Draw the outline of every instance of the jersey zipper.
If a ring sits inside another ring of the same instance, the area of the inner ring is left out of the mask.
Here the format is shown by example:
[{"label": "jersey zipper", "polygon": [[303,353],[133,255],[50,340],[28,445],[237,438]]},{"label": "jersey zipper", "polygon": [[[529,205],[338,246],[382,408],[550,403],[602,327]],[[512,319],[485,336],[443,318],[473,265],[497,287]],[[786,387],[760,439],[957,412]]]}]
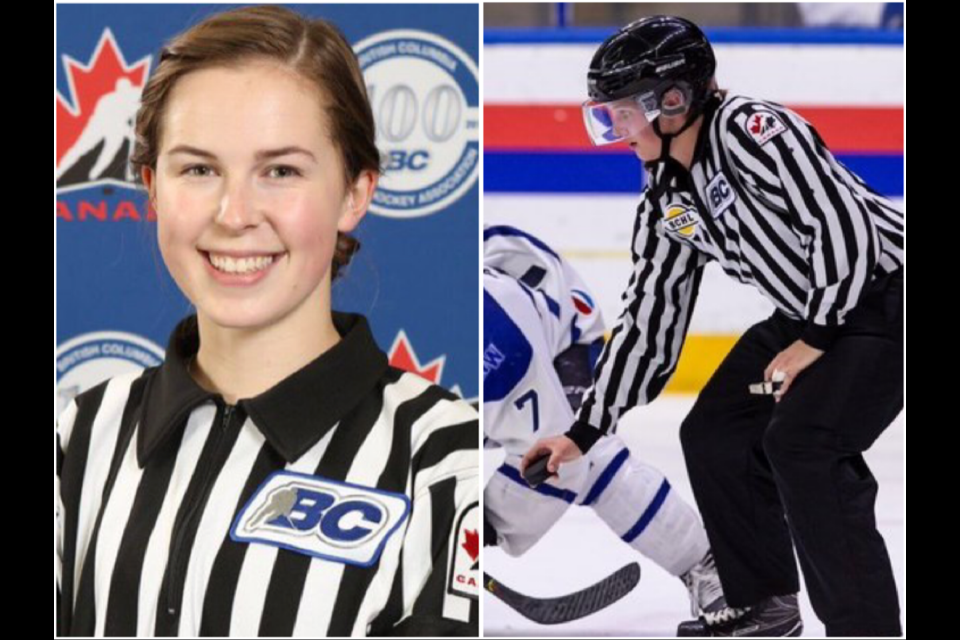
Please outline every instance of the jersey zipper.
[{"label": "jersey zipper", "polygon": [[174,538],[174,542],[169,559],[170,572],[167,588],[167,613],[171,616],[179,615],[184,587],[187,560],[190,556],[184,552],[185,537],[193,522],[200,514],[200,507],[205,504],[213,485],[214,473],[214,466],[213,462],[218,454],[225,434],[229,428],[237,406],[226,404],[218,420],[219,424],[213,433],[212,460],[203,465],[203,480],[187,508],[186,514]]}]

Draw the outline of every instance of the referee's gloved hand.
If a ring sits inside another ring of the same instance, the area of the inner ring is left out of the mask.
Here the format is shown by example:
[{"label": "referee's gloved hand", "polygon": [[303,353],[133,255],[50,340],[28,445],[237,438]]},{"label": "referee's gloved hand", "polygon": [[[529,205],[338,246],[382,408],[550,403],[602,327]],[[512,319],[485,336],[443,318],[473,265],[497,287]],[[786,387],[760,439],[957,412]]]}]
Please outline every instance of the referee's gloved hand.
[{"label": "referee's gloved hand", "polygon": [[544,455],[549,454],[550,458],[547,465],[547,469],[551,474],[556,473],[561,464],[575,460],[583,454],[570,437],[563,435],[538,440],[521,459],[521,472],[524,473],[530,464]]}]

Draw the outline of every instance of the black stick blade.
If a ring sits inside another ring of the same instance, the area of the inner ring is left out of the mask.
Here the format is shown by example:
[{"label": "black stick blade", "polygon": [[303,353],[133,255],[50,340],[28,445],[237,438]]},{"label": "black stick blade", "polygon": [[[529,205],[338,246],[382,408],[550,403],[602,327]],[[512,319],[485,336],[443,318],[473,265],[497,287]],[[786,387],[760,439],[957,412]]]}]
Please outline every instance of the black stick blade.
[{"label": "black stick blade", "polygon": [[564,623],[585,617],[607,607],[627,595],[638,584],[640,577],[640,565],[635,562],[627,565],[593,585],[576,592],[562,596],[547,598],[538,598],[522,594],[507,587],[484,572],[485,589],[525,617],[537,623],[547,625]]}]

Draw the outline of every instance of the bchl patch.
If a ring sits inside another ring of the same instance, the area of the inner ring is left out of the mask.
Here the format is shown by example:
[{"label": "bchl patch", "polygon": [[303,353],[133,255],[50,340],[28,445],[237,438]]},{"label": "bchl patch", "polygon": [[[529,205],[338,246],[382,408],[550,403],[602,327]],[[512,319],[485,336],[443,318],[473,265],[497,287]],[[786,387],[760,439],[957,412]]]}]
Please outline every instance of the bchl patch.
[{"label": "bchl patch", "polygon": [[770,140],[788,130],[778,116],[771,112],[761,111],[753,114],[746,120],[745,129],[751,135],[758,145],[763,145]]},{"label": "bchl patch", "polygon": [[685,238],[691,238],[695,235],[697,227],[700,221],[699,216],[694,209],[683,204],[671,204],[667,207],[663,222],[664,228],[669,232],[677,234]]},{"label": "bchl patch", "polygon": [[722,172],[712,178],[707,188],[708,205],[710,209],[712,217],[715,219],[724,213],[736,199],[736,193],[725,176]]},{"label": "bchl patch", "polygon": [[467,506],[458,518],[456,525],[456,536],[454,540],[453,560],[451,564],[448,588],[449,593],[475,599],[479,598],[479,551],[480,547],[479,524],[479,507],[477,501]]},{"label": "bchl patch", "polygon": [[377,561],[388,539],[406,519],[410,509],[409,499],[404,495],[331,480],[321,477],[280,470],[271,475],[258,489],[238,515],[230,531],[233,541],[266,544],[314,557],[367,568]]}]

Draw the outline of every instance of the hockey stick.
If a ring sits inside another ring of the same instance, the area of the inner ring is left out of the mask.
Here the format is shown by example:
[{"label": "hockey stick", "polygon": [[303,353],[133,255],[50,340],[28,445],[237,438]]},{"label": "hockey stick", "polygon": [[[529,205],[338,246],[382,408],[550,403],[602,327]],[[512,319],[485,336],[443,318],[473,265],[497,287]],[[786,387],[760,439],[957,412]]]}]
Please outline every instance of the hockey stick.
[{"label": "hockey stick", "polygon": [[609,606],[626,595],[638,584],[640,577],[640,565],[634,561],[594,584],[577,592],[561,596],[548,598],[539,598],[522,594],[510,589],[484,572],[485,589],[529,620],[545,625],[563,623],[582,618]]}]

